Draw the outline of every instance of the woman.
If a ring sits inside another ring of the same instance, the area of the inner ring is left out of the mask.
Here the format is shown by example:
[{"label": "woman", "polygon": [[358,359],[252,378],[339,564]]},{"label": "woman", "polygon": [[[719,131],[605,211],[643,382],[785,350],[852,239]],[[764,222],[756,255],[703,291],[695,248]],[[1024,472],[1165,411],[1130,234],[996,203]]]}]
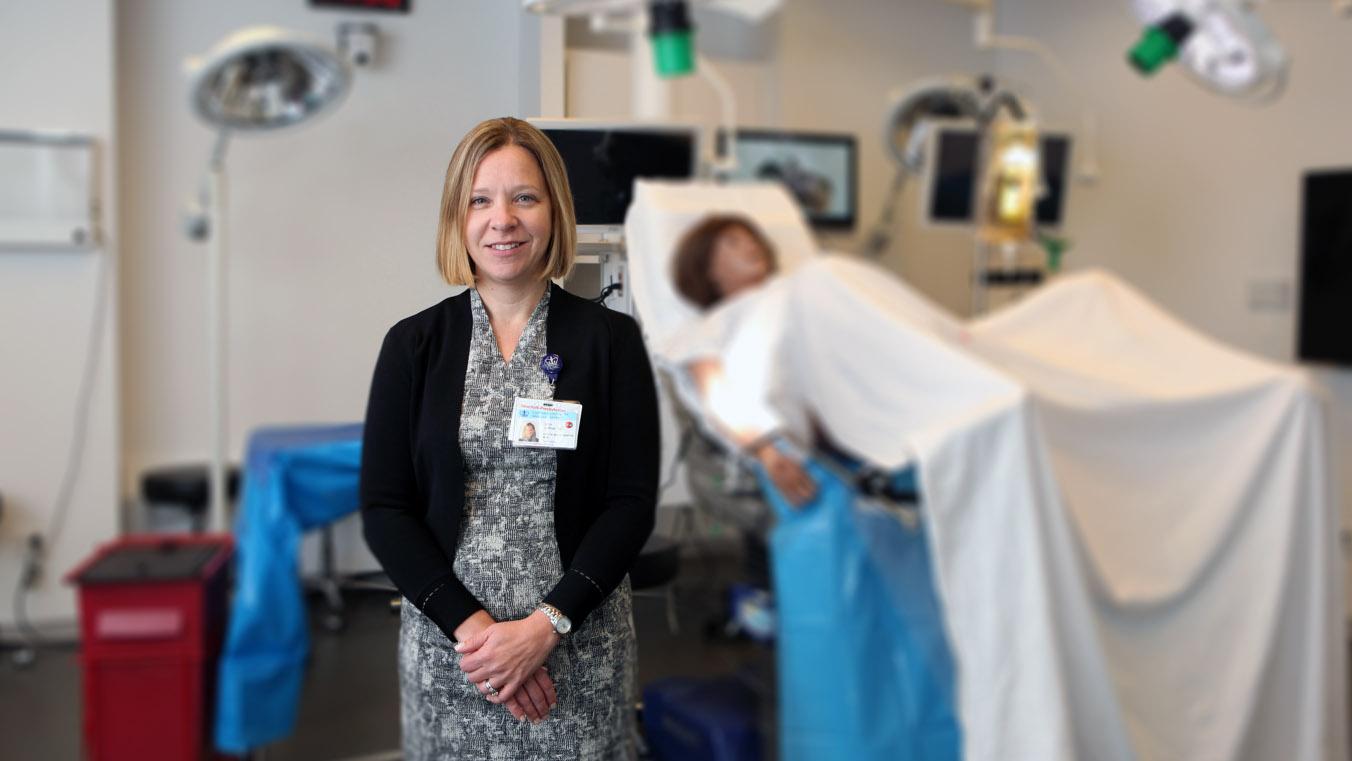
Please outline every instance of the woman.
[{"label": "woman", "polygon": [[539,441],[535,427],[533,423],[526,423],[522,428],[518,440],[524,442],[537,442]]},{"label": "woman", "polygon": [[[716,215],[707,218],[686,232],[678,244],[673,261],[673,279],[679,293],[696,306],[706,309],[760,285],[777,271],[777,265],[772,246],[751,220],[739,215]],[[792,504],[801,505],[815,497],[815,484],[798,461],[780,451],[770,435],[762,435],[748,441],[739,441],[745,451],[759,461],[776,487]],[[723,371],[717,360],[706,359],[690,363],[688,367],[698,386],[706,389],[710,379]]]},{"label": "woman", "polygon": [[[658,474],[658,420],[653,378],[639,330],[631,318],[579,299],[549,282],[567,275],[575,258],[575,219],[563,162],[546,136],[525,122],[505,117],[480,123],[457,146],[446,173],[437,242],[439,270],[447,283],[471,288],[395,325],[386,336],[375,370],[366,420],[361,477],[361,499],[366,541],[404,597],[399,650],[405,759],[632,759],[635,647],[627,572],[652,529]],[[516,447],[508,435],[521,405],[581,406],[564,448]]]}]

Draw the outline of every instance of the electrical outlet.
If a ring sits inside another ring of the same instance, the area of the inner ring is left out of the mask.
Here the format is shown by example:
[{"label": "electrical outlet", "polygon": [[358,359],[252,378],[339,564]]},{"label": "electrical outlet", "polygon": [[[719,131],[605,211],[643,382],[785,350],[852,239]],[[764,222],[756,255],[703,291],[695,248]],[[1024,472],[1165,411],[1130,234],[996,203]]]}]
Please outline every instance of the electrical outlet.
[{"label": "electrical outlet", "polygon": [[28,536],[22,570],[21,583],[22,589],[33,589],[40,581],[43,571],[44,542],[42,536],[36,532]]},{"label": "electrical outlet", "polygon": [[344,22],[339,24],[337,30],[338,48],[352,66],[365,67],[373,65],[377,57],[380,37],[379,30],[375,24],[367,22]]},{"label": "electrical outlet", "polygon": [[1249,310],[1256,312],[1285,312],[1290,310],[1292,306],[1292,285],[1290,281],[1283,279],[1255,279],[1249,281],[1247,285]]}]

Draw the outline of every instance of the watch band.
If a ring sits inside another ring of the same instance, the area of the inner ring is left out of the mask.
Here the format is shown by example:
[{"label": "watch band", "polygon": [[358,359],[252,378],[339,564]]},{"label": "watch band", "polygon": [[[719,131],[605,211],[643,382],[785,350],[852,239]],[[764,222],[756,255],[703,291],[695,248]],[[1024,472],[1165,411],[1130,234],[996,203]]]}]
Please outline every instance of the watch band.
[{"label": "watch band", "polygon": [[571,630],[571,621],[562,612],[552,605],[542,602],[537,605],[537,609],[544,613],[549,620],[556,633],[562,637],[568,634]]}]

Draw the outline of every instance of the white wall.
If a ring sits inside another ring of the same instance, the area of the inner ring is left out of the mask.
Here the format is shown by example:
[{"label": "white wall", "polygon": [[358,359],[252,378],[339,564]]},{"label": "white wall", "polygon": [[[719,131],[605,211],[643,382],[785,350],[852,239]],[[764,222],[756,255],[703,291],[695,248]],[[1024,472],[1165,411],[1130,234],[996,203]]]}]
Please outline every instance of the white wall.
[{"label": "white wall", "polygon": [[[373,20],[380,28],[383,48],[375,66],[356,72],[353,90],[337,112],[294,131],[233,140],[229,150],[229,422],[231,455],[240,458],[251,430],[269,424],[360,421],[377,350],[388,326],[451,293],[436,273],[433,249],[444,170],[456,143],[470,127],[485,117],[532,114],[553,85],[542,81],[542,43],[552,32],[511,4],[494,0],[414,3],[411,15],[355,14],[310,9],[305,2],[122,2],[118,7],[119,86],[125,269],[123,289],[124,487],[134,493],[141,470],[161,463],[206,459],[208,449],[204,248],[180,234],[179,215],[185,200],[196,191],[214,135],[189,112],[181,63],[240,27],[268,23],[332,40],[339,20]],[[339,527],[339,568],[372,567],[352,518]]]},{"label": "white wall", "polygon": [[[1213,95],[1190,82],[1175,65],[1148,81],[1136,75],[1124,62],[1124,53],[1140,34],[1126,2],[1086,3],[1075,0],[1001,0],[1000,32],[1008,34],[1035,34],[1052,47],[1081,79],[1100,122],[1102,178],[1096,187],[1074,189],[1067,228],[1075,246],[1065,259],[1069,267],[1102,266],[1121,274],[1190,324],[1227,343],[1277,361],[1295,361],[1295,291],[1298,286],[1301,173],[1310,168],[1352,166],[1352,143],[1347,128],[1352,112],[1352,22],[1334,15],[1328,3],[1264,3],[1259,10],[1293,59],[1288,89],[1275,104],[1257,107]],[[1002,54],[1000,71],[1025,82],[1049,119],[1073,124],[1079,106],[1048,78],[1039,64],[1019,54]],[[1322,369],[1316,373],[1330,390],[1334,473],[1352,459],[1352,370]],[[1250,308],[1250,289],[1269,284],[1292,289],[1292,304],[1283,308]],[[1352,508],[1352,480],[1343,476],[1340,490],[1346,523]]]},{"label": "white wall", "polygon": [[[13,624],[13,595],[21,564],[26,536],[34,531],[46,535],[53,526],[54,509],[72,449],[80,381],[91,352],[96,351],[89,416],[82,457],[64,522],[50,541],[44,575],[27,602],[29,617],[37,624],[73,617],[75,595],[59,579],[100,542],[116,535],[118,495],[118,411],[116,407],[119,358],[116,307],[119,241],[117,223],[114,103],[113,5],[111,0],[54,0],[44,3],[0,3],[0,128],[67,130],[95,137],[101,158],[104,246],[89,252],[0,252],[0,443],[0,490],[6,501],[0,523],[0,627]],[[94,314],[99,283],[110,290],[106,314]],[[96,348],[91,346],[91,324],[94,328]]]}]

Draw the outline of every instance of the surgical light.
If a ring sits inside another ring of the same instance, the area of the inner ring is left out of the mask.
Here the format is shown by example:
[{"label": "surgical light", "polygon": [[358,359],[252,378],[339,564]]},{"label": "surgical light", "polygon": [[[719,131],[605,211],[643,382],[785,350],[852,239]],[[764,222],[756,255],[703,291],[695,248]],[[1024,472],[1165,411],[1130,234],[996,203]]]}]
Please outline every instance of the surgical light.
[{"label": "surgical light", "polygon": [[1176,56],[1189,76],[1206,88],[1223,95],[1254,100],[1273,100],[1284,88],[1289,61],[1285,52],[1249,2],[1242,0],[1134,0],[1133,7],[1138,17],[1146,27],[1142,39],[1129,51],[1128,58],[1133,66],[1144,75],[1151,75]]},{"label": "surgical light", "polygon": [[352,77],[348,64],[336,51],[321,42],[273,27],[252,27],[228,36],[202,57],[186,61],[189,78],[189,104],[195,114],[218,133],[197,208],[191,209],[186,223],[189,235],[196,239],[208,239],[208,376],[210,404],[211,476],[209,523],[215,531],[225,527],[225,465],[227,441],[225,423],[225,357],[226,335],[225,300],[226,224],[225,153],[232,132],[257,133],[297,126],[337,107],[349,89]]},{"label": "surgical light", "polygon": [[298,124],[336,106],[349,89],[350,75],[347,64],[325,44],[270,27],[254,27],[230,35],[200,59],[189,59],[191,106],[200,119],[214,127],[239,131],[266,131]]},{"label": "surgical light", "polygon": [[924,171],[926,145],[935,124],[955,119],[986,123],[1002,108],[1011,109],[1019,119],[1025,116],[1021,102],[1010,93],[998,90],[988,77],[978,81],[967,78],[938,78],[925,80],[892,95],[892,104],[884,118],[883,131],[885,146],[897,166],[893,182],[865,246],[868,255],[879,258],[891,244],[894,212],[908,178]]},{"label": "surgical light", "polygon": [[893,160],[906,172],[917,173],[923,168],[924,148],[932,121],[936,119],[977,119],[980,115],[984,98],[974,83],[958,80],[927,80],[893,97],[893,103],[886,116],[883,130],[885,143]]}]

